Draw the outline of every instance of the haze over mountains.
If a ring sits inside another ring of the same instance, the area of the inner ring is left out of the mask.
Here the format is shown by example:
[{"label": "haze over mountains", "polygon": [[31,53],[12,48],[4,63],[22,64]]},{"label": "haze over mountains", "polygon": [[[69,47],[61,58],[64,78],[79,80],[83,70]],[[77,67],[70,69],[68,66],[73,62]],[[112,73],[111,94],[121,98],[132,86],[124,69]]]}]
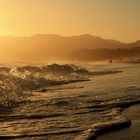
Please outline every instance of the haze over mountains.
[{"label": "haze over mountains", "polygon": [[[39,35],[34,35],[30,37],[0,37],[0,60],[2,61],[6,60],[17,61],[43,61],[51,59],[77,59],[76,56],[80,56],[77,58],[84,57],[85,60],[88,55],[90,51],[90,55],[94,56],[101,53],[101,49],[103,52],[103,48],[107,48],[106,49],[106,55],[111,52],[107,50],[113,49],[114,50],[119,48],[124,50],[122,51],[128,50],[131,48],[136,49],[134,48],[138,48],[136,52],[140,51],[139,49],[140,47],[140,41],[138,41],[131,43],[126,44],[115,40],[109,40],[87,34],[82,35],[78,36],[74,36],[66,37],[58,35],[52,34],[45,34],[47,35],[41,34],[37,34]],[[100,58],[96,59],[95,58],[95,57],[89,59],[97,60]],[[140,56],[140,53],[137,53],[137,56]],[[86,55],[81,55],[84,53],[86,52]],[[98,55],[99,58],[102,55]]]}]

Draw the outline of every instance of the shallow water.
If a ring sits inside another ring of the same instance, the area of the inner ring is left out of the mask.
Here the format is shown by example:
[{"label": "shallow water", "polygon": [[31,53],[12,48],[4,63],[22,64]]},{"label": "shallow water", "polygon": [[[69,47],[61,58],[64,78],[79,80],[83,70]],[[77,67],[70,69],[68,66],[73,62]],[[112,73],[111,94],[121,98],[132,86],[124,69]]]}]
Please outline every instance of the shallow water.
[{"label": "shallow water", "polygon": [[132,106],[128,108],[125,111],[124,109],[123,115],[128,117],[128,118],[132,120],[132,125],[130,127],[116,131],[111,132],[107,133],[104,134],[98,137],[97,136],[97,140],[119,140],[117,139],[122,140],[139,140],[140,138],[140,105],[136,105]]},{"label": "shallow water", "polygon": [[[17,71],[11,71],[17,75],[16,80],[18,79],[18,82],[13,83],[16,84],[20,82],[19,77],[23,79],[21,83],[25,82],[25,85],[21,84],[20,88],[24,89],[24,92],[14,98],[18,99],[17,101],[15,106],[10,107],[9,111],[5,110],[1,112],[0,119],[0,134],[1,138],[25,139],[26,140],[37,139],[37,140],[41,139],[45,140],[47,139],[52,140],[61,139],[59,140],[85,139],[92,135],[96,134],[103,126],[112,126],[115,124],[124,123],[128,121],[127,118],[121,115],[121,109],[133,103],[138,103],[140,100],[140,78],[139,74],[140,66],[139,64],[113,64],[109,65],[90,65],[90,71],[99,72],[99,73],[83,73],[77,74],[77,70],[75,74],[75,72],[69,73],[71,69],[67,69],[68,74],[63,75],[63,71],[61,71],[61,77],[59,73],[51,74],[51,84],[45,80],[49,77],[44,79],[44,74],[42,75],[43,79],[40,80],[40,76],[36,75],[37,73],[36,71],[34,76],[30,77],[29,70],[24,71],[24,78],[22,73],[17,73]],[[45,92],[40,92],[39,88],[45,88]],[[23,96],[24,102],[22,102],[22,99],[18,100]],[[115,71],[124,71],[119,73]],[[14,92],[18,93],[16,88]],[[90,78],[90,81],[86,80]],[[9,97],[9,103],[11,100]],[[60,72],[60,66],[59,69]]]}]

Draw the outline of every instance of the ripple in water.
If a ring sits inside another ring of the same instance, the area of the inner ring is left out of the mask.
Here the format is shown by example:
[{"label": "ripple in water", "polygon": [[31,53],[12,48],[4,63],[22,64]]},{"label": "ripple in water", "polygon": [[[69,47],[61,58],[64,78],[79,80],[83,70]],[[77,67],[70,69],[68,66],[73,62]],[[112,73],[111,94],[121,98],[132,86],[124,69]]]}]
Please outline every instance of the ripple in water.
[{"label": "ripple in water", "polygon": [[[54,140],[58,139],[63,140],[69,140],[73,139],[78,140],[82,140],[95,139],[98,135],[107,131],[114,130],[129,126],[131,123],[131,121],[123,116],[121,114],[122,109],[132,104],[140,103],[140,96],[139,92],[140,87],[137,85],[133,85],[129,86],[126,82],[127,88],[117,86],[112,79],[115,77],[116,80],[120,79],[123,75],[130,73],[134,70],[132,69],[128,69],[130,70],[124,69],[126,72],[122,73],[123,68],[115,70],[116,69],[111,70],[89,71],[83,68],[73,65],[63,65],[53,64],[46,66],[33,66],[29,65],[11,68],[5,67],[1,67],[0,86],[0,108],[1,106],[0,123],[1,126],[0,131],[0,138],[3,139],[40,139],[47,139]],[[130,81],[134,79],[133,75]],[[109,78],[112,81],[107,82]],[[104,85],[99,86],[102,82]],[[101,75],[99,79],[98,75]],[[77,82],[83,82],[81,83],[75,83]],[[119,90],[113,90],[117,88]],[[99,91],[98,87],[101,88]],[[108,86],[113,86],[109,88]]]}]

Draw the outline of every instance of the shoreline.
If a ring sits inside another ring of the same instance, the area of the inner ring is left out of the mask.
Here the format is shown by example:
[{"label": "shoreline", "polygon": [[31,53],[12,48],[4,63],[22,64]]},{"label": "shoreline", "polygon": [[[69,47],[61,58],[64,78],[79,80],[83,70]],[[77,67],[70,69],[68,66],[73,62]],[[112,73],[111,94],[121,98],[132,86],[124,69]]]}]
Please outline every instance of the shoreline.
[{"label": "shoreline", "polygon": [[[75,138],[74,140],[109,140],[122,140],[127,139],[127,140],[132,140],[131,135],[129,139],[129,132],[127,135],[123,134],[124,130],[126,134],[128,129],[131,133],[131,130],[133,130],[137,124],[135,124],[132,122],[136,119],[134,115],[133,117],[133,114],[137,114],[138,115],[137,119],[139,119],[139,127],[140,125],[140,99],[138,99],[130,102],[128,102],[121,104],[119,104],[115,107],[119,108],[120,111],[119,112],[120,115],[117,116],[120,117],[116,120],[112,120],[105,122],[98,123],[94,125],[89,129],[84,131],[81,135]],[[128,138],[118,138],[118,135],[123,136],[121,137],[127,136]],[[140,136],[140,135],[138,132],[139,137],[136,139],[132,139],[135,140],[139,140]],[[137,128],[136,131],[140,132],[140,126],[138,130]],[[115,138],[114,135],[114,134],[116,134]],[[134,137],[136,135],[132,136]],[[139,110],[139,114],[138,112]],[[134,134],[136,133],[132,133]]]},{"label": "shoreline", "polygon": [[125,128],[121,129],[119,129],[115,131],[114,130],[102,133],[102,134],[97,136],[96,139],[97,140],[123,140],[127,139],[128,140],[139,140],[140,138],[140,126],[139,128],[140,124],[140,104],[134,104],[128,107],[129,108],[124,108],[121,114],[123,114],[121,115],[131,120],[131,125]]}]

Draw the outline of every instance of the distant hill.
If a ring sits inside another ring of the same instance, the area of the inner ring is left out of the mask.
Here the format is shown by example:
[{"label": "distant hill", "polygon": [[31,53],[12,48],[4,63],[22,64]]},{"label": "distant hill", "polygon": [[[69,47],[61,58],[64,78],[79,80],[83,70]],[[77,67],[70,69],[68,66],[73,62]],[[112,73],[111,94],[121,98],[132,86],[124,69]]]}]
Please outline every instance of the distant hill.
[{"label": "distant hill", "polygon": [[61,59],[68,58],[68,57],[72,52],[83,49],[97,49],[106,48],[110,49],[123,48],[140,47],[140,41],[135,42],[133,43],[127,44],[114,40],[109,40],[87,34],[82,35],[78,36],[72,36],[66,37],[58,35],[52,34],[39,34],[29,37],[0,37],[0,60],[14,60],[18,61],[22,60],[29,61],[36,60],[40,61],[41,60],[55,59]]},{"label": "distant hill", "polygon": [[71,52],[68,57],[70,57],[68,58],[72,60],[87,61],[104,61],[108,60],[106,61],[113,60],[118,61],[135,60],[140,59],[140,47],[134,47],[130,48],[125,48],[109,49],[105,48],[95,49],[82,49]]}]

